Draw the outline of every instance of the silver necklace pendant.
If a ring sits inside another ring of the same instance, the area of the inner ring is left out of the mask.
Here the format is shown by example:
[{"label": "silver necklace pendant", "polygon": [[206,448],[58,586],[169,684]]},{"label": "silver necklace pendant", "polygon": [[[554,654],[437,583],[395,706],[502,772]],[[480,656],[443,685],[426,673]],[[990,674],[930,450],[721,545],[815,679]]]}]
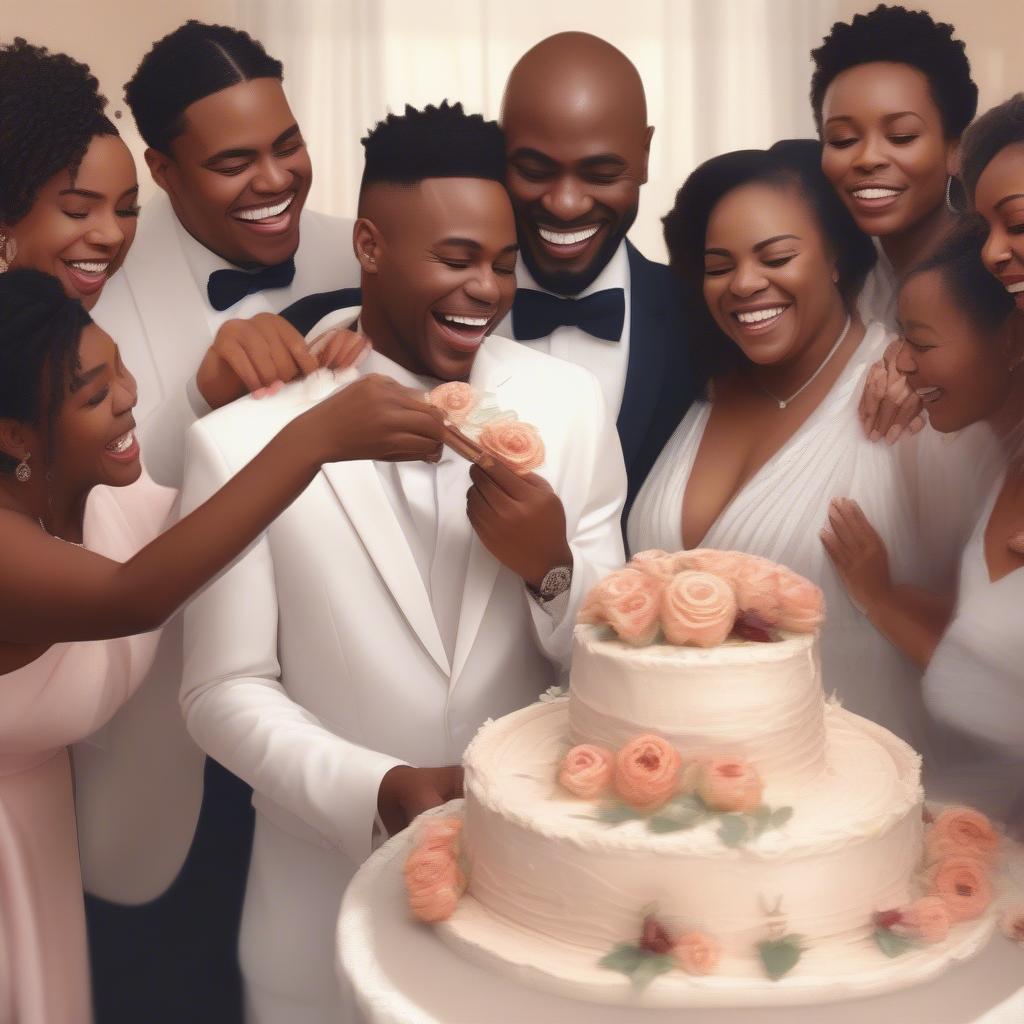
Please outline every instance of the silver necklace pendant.
[{"label": "silver necklace pendant", "polygon": [[810,386],[830,361],[845,339],[850,329],[852,322],[850,315],[848,314],[843,328],[829,352],[808,380],[795,392],[786,399],[780,398],[761,384],[751,373],[751,378],[757,388],[768,397],[777,403],[779,409],[784,410]]}]

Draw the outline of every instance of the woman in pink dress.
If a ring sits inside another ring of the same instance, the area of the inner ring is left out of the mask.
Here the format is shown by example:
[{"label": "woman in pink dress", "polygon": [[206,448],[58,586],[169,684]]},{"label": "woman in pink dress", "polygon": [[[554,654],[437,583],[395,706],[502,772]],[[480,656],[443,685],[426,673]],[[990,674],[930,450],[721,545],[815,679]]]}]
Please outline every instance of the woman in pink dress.
[{"label": "woman in pink dress", "polygon": [[289,423],[261,454],[208,502],[160,536],[175,494],[145,477],[134,432],[135,382],[110,338],[56,279],[32,269],[0,273],[0,566],[0,817],[0,1023],[7,1024],[83,1024],[91,1019],[82,892],[78,866],[68,745],[101,728],[142,679],[157,639],[155,631],[189,596],[229,563],[307,486],[323,462],[350,459],[414,460],[439,458],[443,418],[421,396],[380,377],[367,376]]}]

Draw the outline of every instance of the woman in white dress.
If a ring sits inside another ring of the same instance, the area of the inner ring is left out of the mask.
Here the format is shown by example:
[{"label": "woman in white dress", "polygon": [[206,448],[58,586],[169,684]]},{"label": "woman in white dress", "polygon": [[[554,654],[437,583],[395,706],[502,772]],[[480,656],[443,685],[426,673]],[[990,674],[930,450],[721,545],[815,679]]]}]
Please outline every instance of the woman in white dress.
[{"label": "woman in white dress", "polygon": [[825,689],[836,691],[847,708],[883,724],[920,747],[925,744],[924,714],[913,664],[876,631],[851,602],[819,538],[833,497],[853,495],[877,522],[893,553],[899,578],[924,582],[902,554],[914,552],[912,495],[897,460],[912,454],[914,438],[895,448],[871,443],[862,432],[856,413],[866,371],[879,358],[890,338],[881,324],[862,325],[852,304],[875,252],[821,174],[817,143],[785,142],[767,151],[747,151],[720,156],[699,167],[684,184],[665,223],[672,265],[685,284],[701,288],[711,318],[705,329],[713,400],[696,402],[667,444],[638,497],[627,524],[630,550],[709,547],[747,551],[785,564],[823,587],[829,611],[821,643]]},{"label": "woman in white dress", "polygon": [[964,182],[986,226],[978,232],[968,224],[902,284],[898,305],[908,340],[898,365],[925,400],[933,428],[949,433],[975,422],[987,421],[1004,444],[1004,470],[988,492],[981,515],[962,555],[957,603],[951,617],[938,625],[913,615],[890,582],[885,549],[868,520],[850,508],[837,529],[836,562],[851,593],[894,641],[926,668],[922,689],[929,709],[953,731],[943,746],[944,787],[957,798],[970,801],[1024,830],[1024,631],[1021,627],[1024,582],[1024,235],[1024,96],[1018,96],[980,118],[964,138]]}]

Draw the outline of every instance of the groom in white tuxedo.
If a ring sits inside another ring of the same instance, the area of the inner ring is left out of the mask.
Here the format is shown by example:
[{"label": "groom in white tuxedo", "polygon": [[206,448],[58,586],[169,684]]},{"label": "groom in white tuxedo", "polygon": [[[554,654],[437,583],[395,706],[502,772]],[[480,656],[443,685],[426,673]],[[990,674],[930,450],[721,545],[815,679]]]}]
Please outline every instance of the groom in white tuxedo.
[{"label": "groom in white tuxedo", "polygon": [[[205,750],[253,786],[257,820],[241,936],[248,1019],[256,1024],[335,1024],[350,1018],[333,973],[335,921],[345,886],[378,839],[403,827],[419,811],[459,793],[462,779],[454,764],[483,720],[521,707],[558,680],[567,663],[576,611],[586,589],[624,558],[618,522],[627,484],[618,440],[596,379],[589,372],[489,333],[511,306],[515,288],[516,226],[506,190],[503,139],[498,125],[445,104],[388,118],[369,134],[354,245],[362,271],[363,307],[330,312],[310,333],[357,322],[376,347],[359,372],[383,374],[422,393],[443,381],[464,380],[538,428],[546,449],[542,467],[521,478],[500,464],[472,466],[446,447],[438,464],[356,461],[330,465],[236,565],[207,588],[186,610],[186,664],[181,703],[190,731]],[[348,380],[325,369],[259,402],[244,398],[194,424],[189,435],[183,501],[186,512],[203,501],[257,452],[282,424]]]}]

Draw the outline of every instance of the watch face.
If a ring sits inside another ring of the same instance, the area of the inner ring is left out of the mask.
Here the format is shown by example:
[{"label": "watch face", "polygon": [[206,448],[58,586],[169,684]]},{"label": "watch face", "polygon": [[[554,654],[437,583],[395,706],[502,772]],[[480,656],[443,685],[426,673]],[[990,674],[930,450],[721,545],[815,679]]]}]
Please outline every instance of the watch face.
[{"label": "watch face", "polygon": [[548,599],[555,597],[570,588],[572,576],[572,569],[568,566],[558,566],[548,571],[541,583],[540,593],[543,598]]}]

